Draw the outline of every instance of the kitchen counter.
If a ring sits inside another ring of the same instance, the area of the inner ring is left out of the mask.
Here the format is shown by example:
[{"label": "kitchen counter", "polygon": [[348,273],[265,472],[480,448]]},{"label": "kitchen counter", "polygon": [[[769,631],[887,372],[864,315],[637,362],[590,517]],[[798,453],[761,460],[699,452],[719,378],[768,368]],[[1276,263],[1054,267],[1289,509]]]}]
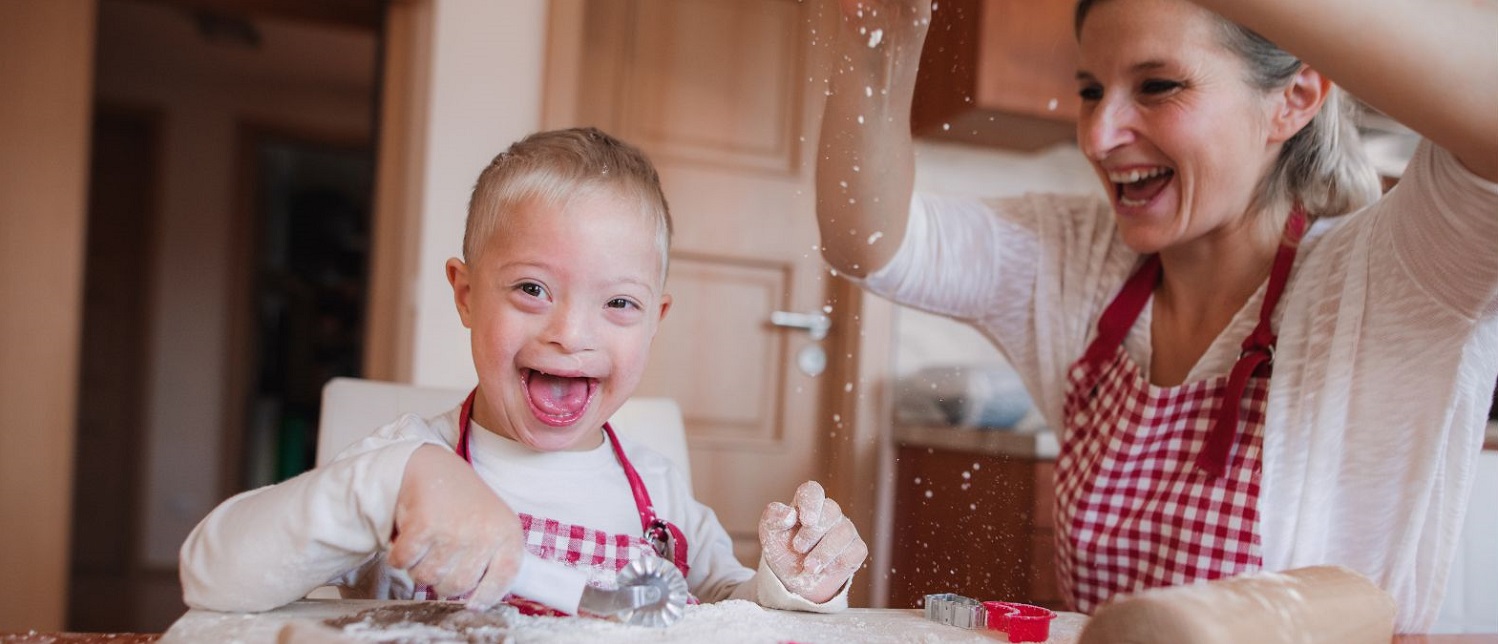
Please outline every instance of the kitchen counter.
[{"label": "kitchen counter", "polygon": [[1004,456],[1040,460],[1054,460],[1059,452],[1059,445],[1055,433],[1047,429],[1036,431],[1018,431],[1003,429],[975,429],[941,426],[904,426],[896,425],[893,434],[896,445],[911,447],[924,447],[943,450],[997,456]]},{"label": "kitchen counter", "polygon": [[[663,631],[576,618],[524,618],[510,634],[518,642],[624,642],[637,641],[655,644],[678,641],[879,641],[1004,642],[1008,639],[994,631],[966,631],[926,621],[918,610],[878,609],[853,609],[830,615],[764,610],[742,601],[691,608],[683,621]],[[392,602],[368,600],[303,600],[266,613],[241,615],[192,610],[183,616],[163,637],[155,634],[0,632],[0,644],[130,644],[160,641],[205,641],[272,642],[291,621],[313,622]],[[1467,635],[1397,635],[1392,644],[1498,644],[1498,635],[1471,634]],[[1051,643],[1075,642],[1088,618],[1074,613],[1059,613],[1051,629]],[[739,620],[725,628],[710,622]]]},{"label": "kitchen counter", "polygon": [[[1016,431],[1004,429],[974,429],[942,426],[896,425],[893,433],[896,445],[922,447],[1003,456],[1030,458],[1042,460],[1055,460],[1059,447],[1055,433],[1047,429],[1036,431]],[[1486,427],[1483,446],[1484,450],[1498,451],[1498,420],[1489,421]]]}]

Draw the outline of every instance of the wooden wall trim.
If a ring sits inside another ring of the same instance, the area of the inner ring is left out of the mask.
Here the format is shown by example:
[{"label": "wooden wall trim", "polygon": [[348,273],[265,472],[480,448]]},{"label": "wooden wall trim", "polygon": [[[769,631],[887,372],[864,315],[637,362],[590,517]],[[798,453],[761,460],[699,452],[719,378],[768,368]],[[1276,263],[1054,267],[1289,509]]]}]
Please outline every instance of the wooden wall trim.
[{"label": "wooden wall trim", "polygon": [[888,593],[894,485],[887,475],[893,471],[894,448],[892,438],[893,409],[889,383],[892,372],[895,306],[886,300],[868,294],[848,280],[836,279],[829,287],[829,301],[834,302],[834,309],[846,312],[837,319],[828,341],[829,371],[822,379],[829,411],[821,415],[819,431],[825,437],[830,465],[827,493],[840,502],[870,548],[867,570],[861,571],[849,598],[852,606],[884,607]]},{"label": "wooden wall trim", "polygon": [[432,62],[433,0],[404,0],[388,3],[382,47],[377,127],[375,192],[364,365],[365,378],[409,383],[412,378],[415,316],[415,282],[418,272],[420,217],[424,190],[423,169],[426,160],[428,111]]},{"label": "wooden wall trim", "polygon": [[585,42],[585,31],[587,12],[586,0],[551,0],[549,4],[542,110],[542,129],[557,129],[580,125],[578,112],[581,99],[581,82]]},{"label": "wooden wall trim", "polygon": [[0,100],[0,204],[0,407],[6,410],[0,430],[0,567],[6,582],[0,585],[0,631],[55,630],[65,626],[80,334],[96,5],[95,0],[55,0],[46,2],[0,2],[0,84],[9,96],[25,100]]}]

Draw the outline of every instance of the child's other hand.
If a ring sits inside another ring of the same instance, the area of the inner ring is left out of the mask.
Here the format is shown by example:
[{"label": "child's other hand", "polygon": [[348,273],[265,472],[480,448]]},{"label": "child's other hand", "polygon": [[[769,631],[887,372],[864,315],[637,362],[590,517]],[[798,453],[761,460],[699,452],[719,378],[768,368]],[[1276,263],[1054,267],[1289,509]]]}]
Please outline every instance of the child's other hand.
[{"label": "child's other hand", "polygon": [[844,516],[839,505],[833,500],[826,498],[824,489],[816,481],[808,481],[797,488],[792,507],[776,501],[768,505],[761,518],[759,532],[764,559],[772,571],[790,591],[818,604],[824,603],[836,596],[844,584],[862,564],[868,553],[867,545],[859,536],[855,525]]},{"label": "child's other hand", "polygon": [[452,452],[431,444],[416,449],[406,466],[395,509],[394,532],[387,562],[395,568],[408,570],[416,584],[430,585],[442,598],[468,596],[469,607],[486,608],[498,604],[514,580],[524,551],[519,517],[478,476],[468,464]]}]

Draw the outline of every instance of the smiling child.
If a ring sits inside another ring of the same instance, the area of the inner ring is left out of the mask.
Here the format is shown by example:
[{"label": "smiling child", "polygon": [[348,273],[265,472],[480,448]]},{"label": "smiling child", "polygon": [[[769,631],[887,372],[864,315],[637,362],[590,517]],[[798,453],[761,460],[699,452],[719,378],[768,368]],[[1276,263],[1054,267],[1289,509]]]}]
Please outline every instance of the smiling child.
[{"label": "smiling child", "polygon": [[298,599],[319,585],[339,585],[345,597],[408,599],[462,598],[479,609],[506,600],[524,605],[525,598],[506,595],[524,553],[586,569],[594,585],[610,587],[618,570],[637,557],[658,554],[682,571],[691,593],[702,602],[746,598],[770,607],[826,612],[846,607],[846,589],[868,552],[855,527],[814,481],[800,485],[792,505],[770,503],[759,522],[764,557],[756,573],[733,557],[731,540],[713,512],[690,496],[685,474],[664,456],[615,434],[606,422],[634,392],[645,369],[650,345],[672,301],[664,291],[671,225],[656,171],[640,151],[594,128],[539,132],[511,146],[482,171],[470,202],[462,258],[445,265],[459,316],[470,332],[478,385],[461,407],[430,419],[407,414],[342,453],[331,463],[283,483],[240,494],[219,506],[195,528],[180,552],[185,601],[191,607],[230,611],[263,611]]}]

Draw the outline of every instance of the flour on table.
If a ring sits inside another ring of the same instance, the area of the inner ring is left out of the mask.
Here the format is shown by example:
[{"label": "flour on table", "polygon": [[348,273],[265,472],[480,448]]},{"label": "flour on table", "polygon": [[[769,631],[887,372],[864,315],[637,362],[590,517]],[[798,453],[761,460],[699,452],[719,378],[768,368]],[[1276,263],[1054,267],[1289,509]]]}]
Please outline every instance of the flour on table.
[{"label": "flour on table", "polygon": [[[988,644],[1005,641],[1003,634],[990,631],[970,631],[929,621],[917,610],[848,609],[836,614],[816,614],[767,609],[746,600],[730,600],[686,607],[682,619],[667,628],[636,627],[606,620],[572,617],[525,616],[506,606],[482,614],[463,610],[460,603],[418,602],[415,607],[429,607],[425,613],[412,613],[412,604],[383,605],[371,610],[330,614],[324,611],[341,604],[300,603],[271,616],[231,616],[199,615],[176,626],[162,642],[237,641],[246,644],[273,641],[283,644],[359,644],[368,642],[459,643],[574,644],[600,642],[659,644],[708,642],[781,644],[786,642],[817,643],[859,642],[865,644]],[[1059,613],[1051,626],[1049,644],[1075,644],[1087,617],[1073,613]],[[258,636],[273,625],[281,631]],[[259,625],[256,629],[233,628],[243,622],[243,626]],[[472,624],[469,619],[491,620]]]},{"label": "flour on table", "polygon": [[509,635],[510,620],[518,613],[507,607],[489,611],[468,611],[462,603],[440,602],[415,602],[374,608],[316,623],[293,623],[282,629],[277,638],[280,644],[348,644],[370,642],[397,644],[496,644],[512,641]]}]

